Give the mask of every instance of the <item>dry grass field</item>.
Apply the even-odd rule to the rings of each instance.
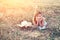
[[[52,6],[52,7],[40,7],[39,9],[40,9],[41,12],[42,12],[45,18],[45,17],[48,24],[48,28],[51,28],[47,30],[44,30],[44,31],[40,31],[36,29],[32,31],[31,30],[20,30],[20,28],[18,26],[16,26],[16,24],[20,23],[21,20],[27,20],[27,21],[31,21],[32,23],[33,13],[34,11],[31,11],[30,14],[29,13],[25,13],[25,14],[17,14],[17,15],[14,15],[12,14],[11,15],[9,14],[8,16],[7,14],[4,14],[4,16],[3,17],[1,16],[1,18],[0,18],[0,40],[54,40],[50,38],[50,36],[52,32],[50,31],[50,29],[57,28],[57,29],[60,29],[60,6]],[[60,37],[55,37],[55,38],[53,37],[55,40],[60,40]],[[17,11],[15,9],[13,11]],[[8,9],[9,11],[10,9]],[[8,12],[8,11],[7,11]],[[13,12],[12,12],[13,13]],[[56,35],[55,35],[56,36]]]
[[[10,2],[7,1],[7,2],[4,2],[0,0],[0,3],[1,5],[0,5],[0,40],[60,40],[60,6],[57,6],[57,3],[59,4],[60,3],[60,1],[58,2],[58,1],[55,1],[55,2],[52,1],[52,2],[49,2],[49,3],[54,4],[55,2],[57,2],[56,5],[51,5],[50,6],[48,5],[48,6],[41,6],[42,4],[40,5],[38,4],[39,5],[39,10],[41,11],[41,13],[43,13],[43,16],[45,17],[48,24],[47,26],[48,28],[46,30],[38,30],[38,29],[35,29],[33,30],[33,29],[28,30],[27,28],[26,30],[20,30],[20,27],[16,26],[17,24],[19,24],[22,20],[26,20],[32,22],[32,19],[34,15],[34,11],[35,9],[33,8],[33,6],[30,5],[34,2],[30,3],[32,1],[28,2],[28,4],[26,3],[26,6],[23,5],[23,4],[21,4],[19,5],[19,1],[17,1],[15,0],[15,2],[18,3],[16,4],[17,6],[15,6],[15,3],[12,2],[10,1]],[[44,3],[48,3],[48,1],[45,2],[41,0],[41,3],[45,4]],[[12,3],[10,4],[10,2]],[[1,3],[3,3],[2,5]],[[9,5],[7,3],[9,3]],[[29,6],[27,6],[29,4]],[[34,5],[36,5],[35,3]],[[22,2],[23,3],[23,1]],[[26,1],[25,1],[26,2]],[[4,4],[4,5],[3,5]],[[18,5],[17,4],[18,4]],[[13,7],[12,7],[13,6]]]

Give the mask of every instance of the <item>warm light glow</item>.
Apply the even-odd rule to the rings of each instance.
[[[1,4],[9,6],[28,6],[33,4],[33,1],[31,0],[0,0]]]
[[[29,12],[33,10],[33,8],[36,8],[36,5],[42,6],[46,5],[50,5],[48,4],[53,3],[51,5],[55,4],[54,0],[50,1],[51,0],[44,1],[46,0],[0,0],[0,9],[1,11],[0,12],[4,12],[4,14],[7,9],[7,12],[10,11],[9,13],[13,12],[11,11],[12,9],[14,14],[17,13],[24,13],[22,12],[27,13],[31,13]],[[57,2],[58,2],[58,1],[57,0]],[[2,9],[1,10],[1,8],[2,8]]]

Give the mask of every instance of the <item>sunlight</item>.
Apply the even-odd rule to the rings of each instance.
[[[21,10],[28,12],[32,10],[32,5],[34,5],[34,2],[31,0],[0,0],[0,5],[1,7],[0,8],[3,7],[7,9],[9,9],[7,8],[13,9],[17,11],[18,9]],[[4,10],[4,9],[3,8],[3,10]]]
[[[31,0],[0,0],[0,4],[1,4],[9,6],[28,6],[33,4],[33,1]]]

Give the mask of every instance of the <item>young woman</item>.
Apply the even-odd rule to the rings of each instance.
[[[34,16],[33,20],[33,24],[39,28],[41,31],[41,29],[45,29],[47,24],[44,17],[43,17],[41,12],[39,11],[37,11]]]

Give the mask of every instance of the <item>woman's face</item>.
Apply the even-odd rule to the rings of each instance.
[[[40,14],[39,13],[36,17],[36,20],[39,21],[42,19],[42,15]]]
[[[41,17],[43,15],[39,14],[38,13],[37,17]]]

